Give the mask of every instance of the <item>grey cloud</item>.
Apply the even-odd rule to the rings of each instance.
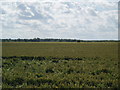
[[[26,8],[25,4],[20,3],[16,3],[19,5],[17,7],[22,10],[26,10]]]
[[[0,14],[6,14],[6,11],[0,8]]]
[[[23,15],[19,15],[19,18],[25,20],[39,20],[45,23],[47,23],[47,20],[52,19],[54,19],[49,15],[45,15],[47,16],[42,15],[40,12],[38,13],[35,8],[34,6],[26,6],[30,8],[30,11],[35,15],[31,15],[30,12],[27,12],[25,11],[26,9],[25,5],[24,8],[23,7],[21,8],[20,6],[20,8],[24,10],[22,10],[21,14]],[[30,17],[29,18],[29,16],[30,16]]]
[[[92,10],[89,10],[89,13],[93,16],[97,16],[96,12]]]

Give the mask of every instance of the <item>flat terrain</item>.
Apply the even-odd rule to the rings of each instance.
[[[73,42],[75,43],[69,42],[38,42],[34,42],[36,43],[31,42],[27,43],[28,42],[4,42],[2,47],[3,51],[2,67],[3,71],[2,76],[3,74],[2,80],[3,78],[3,88],[21,88],[19,87],[26,88],[77,88],[94,88],[98,87],[105,88],[105,87],[109,88],[114,87],[112,88],[117,88],[118,86],[118,43],[112,42]]]
[[[19,43],[13,42],[6,42],[1,45],[3,45],[2,50],[3,48],[3,53],[2,51],[3,56],[45,56],[62,57],[66,56],[71,57],[98,57],[96,56],[101,57],[117,57],[118,53],[118,43],[110,42],[79,42],[81,43],[73,42],[33,42],[35,43],[31,42],[28,43],[24,42],[17,42]]]

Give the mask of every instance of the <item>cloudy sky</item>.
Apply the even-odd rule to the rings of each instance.
[[[89,0],[85,1],[81,0],[64,0],[60,1],[50,0],[43,1],[37,0],[31,0],[34,2],[23,2],[25,0],[22,0],[22,2],[10,2],[1,1],[0,4],[0,23],[2,27],[2,38],[33,38],[37,37],[42,38],[55,38],[74,39],[86,39],[93,40],[100,39],[98,40],[109,39],[118,39],[118,0]]]

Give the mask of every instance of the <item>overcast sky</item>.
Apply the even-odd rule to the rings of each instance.
[[[47,0],[43,2],[39,0],[32,0],[35,2],[0,2],[0,19],[0,23],[2,26],[2,38],[37,38],[35,37],[44,38],[55,38],[74,39],[92,39],[96,40],[97,39],[101,40],[106,39],[118,39],[118,0],[89,0],[85,2],[82,0],[62,0],[62,2],[59,1],[59,2]]]

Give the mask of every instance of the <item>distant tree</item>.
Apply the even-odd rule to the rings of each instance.
[[[19,41],[20,43],[21,39],[19,38],[15,41]]]
[[[80,40],[77,40],[77,42],[80,42]]]

